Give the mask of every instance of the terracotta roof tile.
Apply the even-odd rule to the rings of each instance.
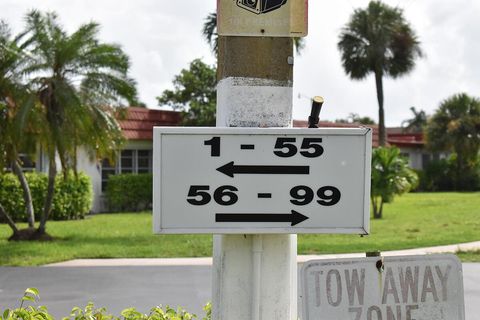
[[[324,121],[320,121],[318,125],[321,128],[351,128],[368,127],[372,128],[372,141],[373,147],[378,147],[379,143],[378,125],[366,125],[355,123],[339,123]],[[300,120],[293,120],[293,127],[308,127],[308,121]]]
[[[118,120],[124,136],[128,140],[153,140],[153,126],[178,126],[181,120],[180,113],[173,111],[159,110],[133,107],[129,107],[124,115]]]

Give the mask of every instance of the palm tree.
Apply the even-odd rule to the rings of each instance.
[[[23,190],[23,195],[27,217],[28,229],[24,230],[19,230],[10,216],[0,204],[0,213],[6,220],[13,231],[13,237],[19,237],[20,233],[25,234],[32,233],[35,224],[35,220],[31,192],[22,168],[22,163],[20,159],[19,150],[23,152],[30,151],[33,153],[32,147],[36,143],[31,143],[34,131],[32,117],[34,114],[35,97],[26,85],[22,84],[22,77],[25,65],[29,58],[24,52],[24,48],[20,43],[22,34],[15,38],[12,38],[8,25],[4,22],[0,20],[0,173],[1,175],[5,166],[9,166],[17,177]]]
[[[400,150],[395,147],[388,148],[384,147],[380,147],[373,150],[372,159],[371,197],[373,209],[373,215],[376,220],[382,218],[383,212],[383,204],[393,201],[394,196],[407,192],[418,185],[418,176],[413,170],[409,168],[407,160],[400,156]]]
[[[410,109],[413,113],[413,117],[410,119],[406,120],[402,122],[402,126],[405,132],[410,132],[419,133],[423,132],[423,129],[427,123],[427,116],[425,112],[426,111],[421,110],[417,111],[415,107],[412,106]]]
[[[435,151],[447,151],[453,153],[451,159],[453,163],[454,175],[454,185],[457,190],[467,190],[475,189],[475,183],[475,179],[480,180],[479,173],[480,160],[479,156],[480,148],[480,100],[463,93],[453,96],[443,101],[440,105],[438,109],[428,122],[426,130],[427,136],[427,144],[429,148]]]
[[[217,23],[217,12],[213,12],[208,14],[206,18],[202,29],[202,33],[205,39],[211,48],[216,57],[218,54],[218,46]],[[304,39],[296,36],[293,40],[294,46],[298,55],[299,55],[304,48],[305,47],[305,43]]]
[[[24,71],[30,76],[30,82],[38,96],[45,125],[40,142],[49,159],[48,181],[47,194],[38,229],[38,234],[44,234],[47,221],[51,210],[54,191],[54,184],[57,168],[55,159],[58,154],[64,175],[71,168],[75,168],[76,155],[78,146],[88,146],[92,155],[99,157],[116,152],[122,139],[120,130],[113,116],[113,109],[105,106],[120,105],[124,102],[130,102],[136,99],[135,82],[127,76],[130,64],[128,58],[118,45],[101,43],[97,38],[100,25],[93,22],[82,25],[72,34],[68,34],[62,28],[55,13],[43,14],[35,10],[28,13],[26,18],[27,28],[26,33],[29,50],[34,59]]]
[[[389,6],[379,1],[371,1],[366,9],[356,9],[341,32],[338,47],[341,52],[341,58],[343,67],[348,76],[355,80],[361,80],[365,78],[372,72],[375,76],[379,114],[379,142],[382,147],[386,144],[386,137],[384,107],[383,76],[389,76],[396,78],[402,76],[413,69],[416,58],[422,56],[418,40],[410,25],[403,16],[403,10]]]

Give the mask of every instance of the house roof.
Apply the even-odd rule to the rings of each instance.
[[[160,110],[135,107],[128,107],[123,115],[119,116],[119,123],[124,136],[128,140],[153,140],[153,126],[178,126],[181,121],[181,113],[174,111]],[[400,147],[421,147],[425,144],[422,133],[411,133],[405,132],[400,128],[387,128],[387,143]],[[320,121],[319,127],[336,128],[348,128],[369,127],[373,129],[372,134],[372,143],[374,147],[378,147],[379,143],[378,125],[364,125],[356,123],[339,123]],[[293,120],[293,127],[308,127],[308,122],[303,120]]]
[[[399,147],[423,147],[425,143],[424,138],[422,133],[414,133],[406,132],[401,128],[387,128],[387,144]],[[333,128],[331,127],[349,128],[368,127],[372,128],[372,143],[373,147],[379,147],[379,134],[378,125],[366,125],[355,123],[338,123],[322,121],[317,126],[322,127]],[[308,127],[308,122],[303,120],[293,120],[293,127]]]
[[[124,114],[120,115],[118,120],[124,136],[128,140],[153,140],[153,126],[178,126],[181,120],[180,112],[171,111],[150,109],[137,107],[129,107]]]
[[[366,125],[355,123],[339,123],[324,121],[320,121],[317,125],[321,128],[352,128],[367,127],[372,128],[372,143],[373,147],[378,147],[379,143],[379,139],[378,126],[376,125]],[[308,121],[302,120],[293,120],[293,127],[308,127]]]

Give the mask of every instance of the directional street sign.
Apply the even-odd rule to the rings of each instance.
[[[364,320],[465,320],[462,267],[460,261],[455,255],[449,254],[437,255],[359,258],[353,259],[317,260],[308,261],[303,265],[301,277],[302,291],[303,320],[332,320],[341,319]]]
[[[238,233],[345,233],[367,234],[369,227],[370,164],[371,154],[371,130],[367,128],[346,128],[304,129],[280,128],[203,128],[157,127],[154,132],[154,231],[158,233],[215,233],[219,234]]]

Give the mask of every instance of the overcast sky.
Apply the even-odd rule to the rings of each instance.
[[[16,33],[22,28],[24,14],[32,8],[57,12],[63,25],[70,33],[81,24],[93,20],[100,23],[102,27],[100,36],[103,41],[119,43],[129,55],[132,63],[131,75],[137,80],[141,99],[150,107],[158,107],[155,98],[164,90],[172,87],[172,79],[195,58],[202,58],[206,63],[214,64],[215,60],[201,34],[202,25],[207,14],[215,10],[216,0],[0,0],[0,18],[8,22]],[[399,126],[402,121],[411,117],[410,107],[414,106],[431,114],[438,106],[441,101],[455,93],[464,92],[474,96],[480,96],[480,0],[393,0],[385,3],[403,8],[407,19],[411,23],[421,42],[425,57],[419,60],[413,72],[401,78],[384,82],[385,96],[386,122],[388,126]],[[320,95],[326,98],[321,118],[327,120],[345,118],[352,112],[377,119],[377,106],[374,79],[372,75],[363,81],[352,81],[347,78],[341,66],[337,45],[339,32],[355,8],[365,7],[369,0],[341,0],[335,1],[309,0],[309,34],[306,39],[306,47],[301,55],[296,57],[295,63],[293,111],[294,119],[306,119],[309,112],[309,97]]]

